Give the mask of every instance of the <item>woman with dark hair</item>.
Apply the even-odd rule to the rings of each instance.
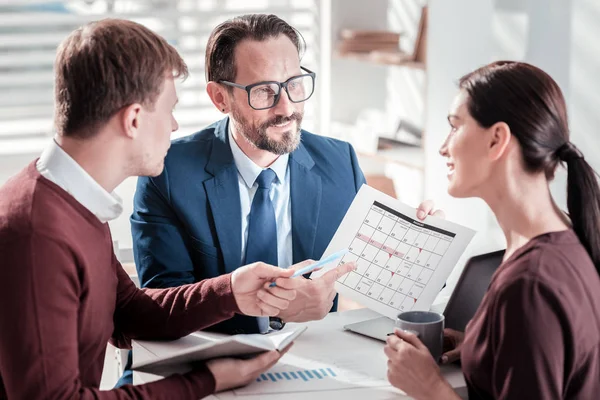
[[[449,193],[455,197],[479,197],[486,201],[494,213],[506,237],[507,247],[503,262],[493,277],[488,290],[478,310],[463,334],[453,331],[445,332],[456,348],[442,357],[442,362],[452,362],[454,355],[460,356],[470,399],[593,399],[600,393],[600,259],[600,191],[595,173],[579,150],[570,142],[565,101],[559,87],[548,74],[529,64],[517,62],[496,62],[460,78],[460,89],[448,118],[451,130],[439,153],[448,159]],[[416,335],[397,330],[384,348],[388,359],[388,377],[391,383],[416,399],[453,399],[459,397],[441,375],[438,366]],[[557,209],[548,187],[559,164],[565,165],[568,171],[567,195],[568,215]]]

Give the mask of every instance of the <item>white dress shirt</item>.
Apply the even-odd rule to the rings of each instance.
[[[122,199],[114,193],[109,193],[99,184],[72,158],[53,140],[50,144],[42,153],[35,166],[42,176],[51,181],[67,192],[99,219],[103,223],[115,219],[123,212]]]
[[[273,182],[270,191],[270,197],[273,204],[276,219],[277,235],[278,267],[287,268],[291,266],[293,262],[291,220],[290,176],[288,165],[289,153],[281,156],[269,167],[276,173],[276,178]],[[241,261],[244,262],[248,233],[249,216],[252,202],[258,186],[255,182],[263,168],[257,165],[247,156],[243,152],[235,141],[229,128],[229,141],[235,164],[237,168],[242,220],[242,242]]]

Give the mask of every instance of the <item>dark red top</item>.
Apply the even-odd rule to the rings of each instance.
[[[111,339],[116,345],[128,346],[130,339],[173,339],[231,317],[239,310],[231,290],[231,275],[226,275],[194,284],[168,289],[137,289],[113,254],[109,228],[66,192],[40,175],[33,163],[0,188],[0,340],[0,398],[19,399],[130,399],[196,399],[214,392],[215,383],[212,375],[205,366],[184,375],[175,375],[157,382],[107,391],[99,390],[107,341]]]
[[[461,357],[463,369],[469,390],[469,399],[597,399],[600,394],[600,278],[588,254],[572,230],[545,234],[533,239],[513,254],[494,274],[489,289],[473,319],[467,326]]]

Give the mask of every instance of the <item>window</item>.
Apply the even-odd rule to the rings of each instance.
[[[174,137],[190,134],[223,117],[212,104],[205,91],[204,56],[206,42],[211,31],[217,24],[236,15],[265,12],[277,14],[299,30],[307,41],[307,49],[301,64],[317,72],[315,95],[306,103],[304,128],[312,130],[318,125],[318,113],[321,96],[319,88],[319,0],[89,0],[52,1],[48,0],[4,0],[0,6],[0,154],[26,152],[39,152],[53,130],[53,64],[57,45],[75,28],[90,21],[109,17],[130,19],[145,25],[162,35],[180,51],[190,70],[190,77],[178,87],[180,100],[175,113],[181,128]]]

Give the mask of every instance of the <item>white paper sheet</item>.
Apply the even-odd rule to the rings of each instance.
[[[256,381],[245,387],[239,388],[234,391],[236,396],[294,393],[329,391],[367,387],[389,387],[390,384],[385,377],[374,377],[371,371],[362,371],[364,364],[359,354],[348,354],[347,359],[340,359],[339,355],[323,358],[337,358],[336,362],[321,360],[314,360],[293,355],[286,355],[282,361],[265,373],[260,375]]]
[[[335,266],[347,262],[357,262],[357,269],[339,279],[335,286],[338,292],[381,314],[393,319],[401,312],[415,310],[428,310],[460,257],[475,234],[473,230],[440,218],[429,216],[422,222],[416,218],[416,209],[370,187],[364,184],[361,188],[325,252],[323,257],[345,248],[351,250],[340,261],[313,273],[313,277],[319,277]]]

